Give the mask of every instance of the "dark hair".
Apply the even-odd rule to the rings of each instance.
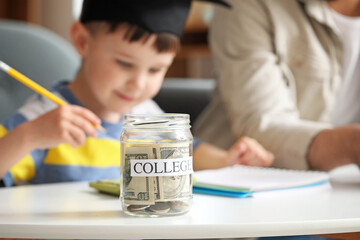
[[[85,23],[85,27],[89,30],[90,34],[94,35],[98,33],[100,29],[107,28],[107,32],[112,33],[116,31],[121,25],[125,25],[127,29],[125,34],[124,39],[131,42],[141,41],[145,43],[153,33],[150,32],[136,25],[123,22],[101,21]],[[156,35],[156,39],[154,43],[154,47],[159,53],[164,52],[178,52],[180,48],[180,39],[176,35],[168,33],[160,33]]]

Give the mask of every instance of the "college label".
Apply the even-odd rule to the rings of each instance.
[[[193,173],[193,162],[192,155],[188,157],[171,159],[134,159],[130,160],[131,166],[131,177],[139,177],[162,176],[170,176],[187,175]]]

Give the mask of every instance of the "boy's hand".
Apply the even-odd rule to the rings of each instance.
[[[255,140],[247,137],[243,137],[234,144],[228,151],[227,156],[227,164],[228,166],[236,164],[240,164],[244,165],[253,166],[265,167],[269,166],[273,163],[274,159],[274,155],[270,152],[265,149]]]
[[[80,145],[84,145],[86,137],[86,134],[93,137],[98,136],[94,125],[101,124],[101,120],[96,115],[86,108],[74,105],[63,105],[45,114],[30,122],[28,122],[29,132],[34,143],[34,148],[47,148],[54,147],[62,143],[66,143],[76,147]]]

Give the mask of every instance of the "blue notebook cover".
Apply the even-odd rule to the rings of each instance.
[[[193,193],[202,194],[213,195],[229,197],[240,198],[244,198],[249,197],[253,194],[250,192],[239,192],[222,190],[218,189],[219,190],[206,188],[201,187],[193,186]]]

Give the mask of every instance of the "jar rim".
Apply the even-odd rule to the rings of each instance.
[[[185,113],[165,113],[147,114],[143,114],[131,113],[128,113],[124,114],[124,119],[131,117],[156,117],[163,118],[167,117],[167,118],[171,117],[175,117],[180,118],[190,119],[190,115]]]
[[[164,128],[169,129],[190,128],[190,118],[189,114],[177,113],[161,113],[159,114],[125,114],[124,117],[123,127],[127,129],[131,128],[142,129]]]

